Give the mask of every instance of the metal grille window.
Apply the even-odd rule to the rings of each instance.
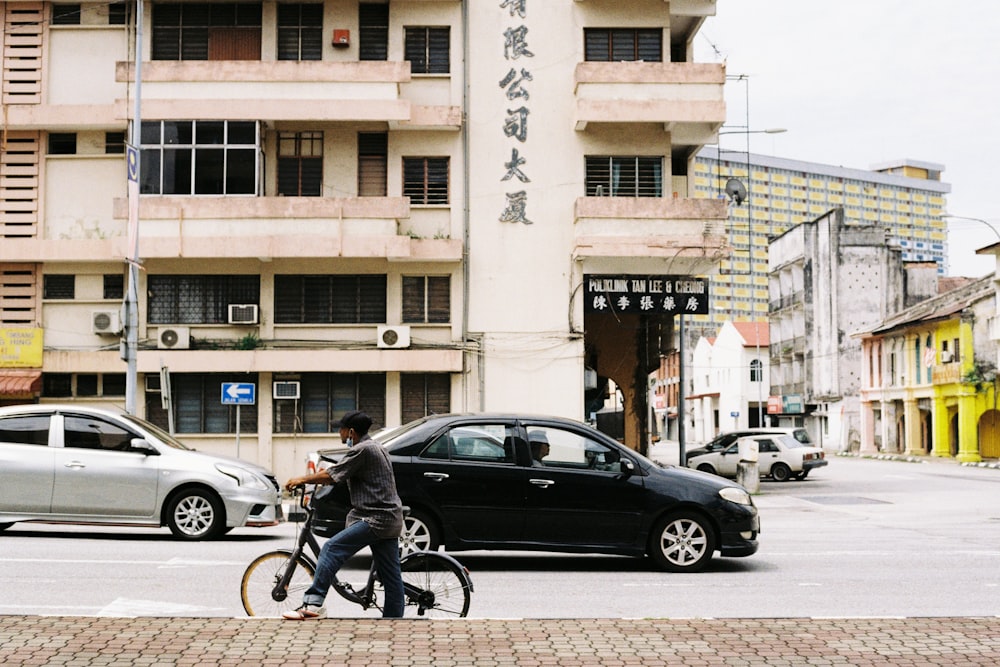
[[[103,299],[122,299],[125,294],[125,287],[124,276],[121,274],[103,274]]]
[[[151,275],[148,279],[148,322],[152,324],[228,324],[228,308],[230,304],[260,304],[260,280],[258,276],[194,275],[175,276],[171,275]]]
[[[400,375],[401,387],[401,416],[404,423],[432,414],[445,414],[451,412],[451,375],[444,373],[437,373],[417,374],[405,373]]]
[[[275,277],[275,324],[345,324],[382,323],[386,321],[386,275],[280,275]]]
[[[81,22],[81,4],[52,4],[52,25],[79,25]]]
[[[387,172],[388,168],[387,153],[388,133],[358,133],[358,195],[363,197],[367,196],[384,197],[387,193]]]
[[[623,156],[619,157],[597,156],[586,156],[586,196],[645,197],[662,197],[663,163],[663,156]]]
[[[359,59],[363,61],[386,61],[388,57],[389,4],[376,4],[360,3],[359,8]]]
[[[223,374],[191,374],[171,373],[171,406],[173,410],[175,431],[179,433],[236,433],[236,406],[221,404],[222,384],[227,382],[258,383],[257,373]],[[160,393],[146,393],[146,416],[149,421],[164,429],[168,428],[169,422],[166,411],[162,407]],[[258,406],[254,405],[240,405],[240,433],[256,433],[258,429]]]
[[[75,299],[75,275],[55,274],[49,274],[44,276],[43,281],[43,298],[48,299]]]
[[[631,61],[662,62],[662,41],[663,31],[659,29],[639,29],[619,28],[613,29],[589,28],[584,30],[585,46],[585,60],[590,61],[610,62]]]
[[[64,154],[76,154],[77,150],[77,137],[76,133],[49,133],[48,138],[48,154],[53,155]]]
[[[108,21],[109,25],[130,25],[132,13],[131,10],[131,4],[124,2],[112,2],[108,7]]]
[[[403,195],[409,197],[411,204],[447,204],[449,200],[449,157],[403,157]]]
[[[383,373],[340,374],[330,373],[305,373],[300,376],[300,400],[275,400],[273,421],[275,433],[336,433],[339,429],[337,421],[349,411],[363,410],[373,419],[372,432],[385,424],[385,407],[386,379]]]
[[[450,72],[450,27],[405,27],[404,59],[411,62],[411,72],[415,74],[446,74]]]
[[[321,196],[323,175],[323,132],[309,132],[287,133],[278,133],[278,194],[284,196]]]
[[[152,60],[260,60],[262,15],[261,3],[157,3],[152,6]]]
[[[141,190],[142,194],[213,195],[256,195],[257,189],[260,149],[260,137],[258,123],[254,121],[151,121],[142,123],[141,142]]]
[[[125,154],[125,132],[105,132],[105,154]]]
[[[278,60],[288,60],[301,61],[322,59],[323,4],[278,4],[277,52]]]
[[[402,318],[404,323],[450,323],[450,276],[403,276],[402,281]]]

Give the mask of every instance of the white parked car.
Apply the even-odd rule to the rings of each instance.
[[[43,404],[0,407],[0,532],[18,522],[167,526],[180,539],[194,540],[214,538],[237,526],[274,526],[282,520],[279,485],[271,471],[242,460],[196,452],[152,424],[118,410],[72,405]]]
[[[828,465],[823,449],[804,444],[791,435],[777,434],[763,434],[741,437],[726,448],[708,452],[688,458],[688,467],[726,477],[736,478],[739,460],[740,442],[756,441],[758,450],[758,468],[761,476],[769,476],[778,481],[786,481],[791,478],[804,479],[812,469]]]

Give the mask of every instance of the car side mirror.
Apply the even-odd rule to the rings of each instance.
[[[635,473],[636,468],[634,462],[628,458],[622,457],[620,460],[621,475],[623,479],[626,479]]]
[[[148,456],[151,455],[159,455],[159,451],[157,450],[144,439],[142,438],[133,438],[130,443],[131,450]]]

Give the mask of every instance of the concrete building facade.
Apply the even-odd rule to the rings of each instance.
[[[128,3],[0,2],[3,48],[0,168],[0,401],[71,401],[122,404],[131,384],[138,393],[137,412],[206,451],[234,454],[233,433],[242,434],[242,456],[272,467],[281,478],[301,470],[307,452],[335,441],[338,415],[356,407],[370,411],[381,426],[397,424],[434,411],[521,410],[585,418],[585,375],[614,380],[626,399],[625,441],[642,448],[647,428],[648,374],[671,347],[675,298],[662,285],[686,289],[684,278],[708,274],[728,252],[725,202],[695,192],[695,157],[725,122],[724,66],[692,63],[692,41],[705,18],[715,12],[715,0],[487,0],[412,0],[282,3],[145,2],[138,69],[133,14]],[[119,350],[132,220],[140,258],[136,379],[129,378]],[[219,400],[223,383],[254,384],[257,402],[236,411]],[[137,172],[139,197],[129,197],[128,177]],[[130,129],[137,97],[142,127]]]

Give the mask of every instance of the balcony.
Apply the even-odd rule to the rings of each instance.
[[[411,81],[409,62],[239,61],[152,61],[142,63],[142,117],[148,120],[184,119],[223,120],[266,120],[332,122],[353,122],[376,121],[388,122],[391,129],[414,129],[418,128],[457,129],[461,126],[461,110],[442,99],[441,105],[416,105],[401,96],[401,85]],[[133,78],[132,63],[117,62],[116,81],[125,83]],[[127,109],[126,100],[117,100],[118,108]]]
[[[665,259],[670,261],[670,274],[701,275],[709,272],[731,252],[725,227],[727,217],[726,204],[723,200],[678,198],[582,197],[575,201],[575,237],[573,257],[589,262],[592,271],[604,266],[608,270],[618,270],[626,265],[631,273],[643,272],[662,273]]]
[[[589,123],[659,123],[671,134],[673,143],[698,145],[716,142],[716,134],[727,118],[724,97],[725,65],[659,62],[584,62],[577,64],[575,75],[576,110],[575,125],[577,130],[585,130]]]

